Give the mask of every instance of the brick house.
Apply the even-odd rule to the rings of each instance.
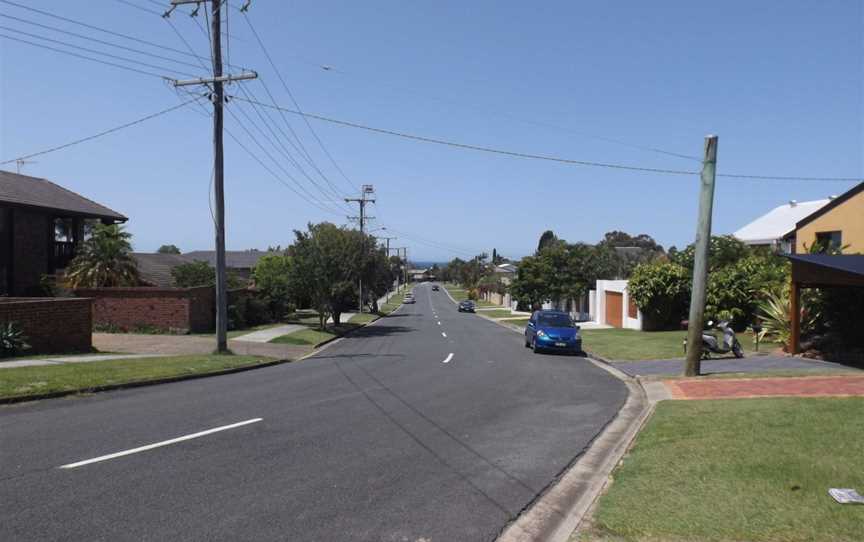
[[[126,222],[128,218],[121,214],[45,179],[28,176],[0,170],[0,296],[41,296],[40,281],[43,275],[51,275],[64,268],[75,255],[78,246],[84,238],[85,223],[98,221],[109,224]]]

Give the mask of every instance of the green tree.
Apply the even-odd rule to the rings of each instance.
[[[628,287],[629,294],[643,314],[645,328],[649,330],[665,329],[674,325],[685,316],[690,296],[691,278],[687,268],[672,262],[656,261],[651,263],[639,265],[634,270],[629,280]]]
[[[163,245],[158,248],[157,253],[166,254],[181,254],[180,249],[175,245],[172,244],[168,245]]]
[[[65,280],[69,288],[84,288],[136,286],[141,282],[135,260],[131,255],[131,235],[119,225],[110,225],[98,224],[93,227],[91,236],[80,245],[77,256],[71,261],[66,271]]]
[[[289,312],[291,297],[291,258],[285,254],[269,254],[261,257],[253,270],[252,277],[256,287],[267,306],[272,318],[281,319]]]
[[[556,243],[558,240],[556,236],[552,230],[546,230],[541,236],[539,240],[537,249],[537,253],[541,252],[545,248]]]
[[[742,242],[731,235],[725,235],[723,236],[712,236],[709,243],[709,250],[708,267],[709,273],[715,270],[736,262],[742,258],[751,254],[751,249]],[[694,263],[695,245],[691,244],[683,250],[675,251],[674,254],[670,251],[670,259],[674,262],[692,272]]]
[[[323,331],[327,319],[332,316],[335,324],[340,324],[340,315],[355,304],[357,299],[356,290],[360,269],[355,263],[359,261],[362,236],[359,232],[345,229],[327,222],[314,225],[310,223],[306,232],[295,230],[295,242],[290,251],[292,262],[290,269],[290,284],[296,295],[308,298],[319,316],[319,326]]]
[[[175,286],[182,288],[189,288],[201,286],[210,286],[214,285],[216,280],[215,269],[210,266],[208,262],[201,260],[195,260],[195,261],[178,265],[171,269],[171,273]]]

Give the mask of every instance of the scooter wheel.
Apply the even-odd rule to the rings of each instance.
[[[734,354],[736,358],[742,358],[744,357],[744,353],[739,343],[736,341],[733,345],[732,349]]]

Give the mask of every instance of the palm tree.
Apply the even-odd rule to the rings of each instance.
[[[82,243],[75,258],[71,261],[66,272],[66,281],[69,288],[83,288],[137,286],[140,282],[136,262],[131,256],[131,234],[123,230],[122,226],[98,224],[94,227],[91,237]]]

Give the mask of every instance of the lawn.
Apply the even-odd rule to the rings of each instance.
[[[836,504],[826,491],[832,487],[864,489],[864,438],[864,398],[779,398],[702,401],[662,401],[619,468],[613,474],[613,480],[580,540],[625,542],[638,540],[711,542],[730,541],[860,541],[864,532],[864,506]]]
[[[458,302],[469,299],[468,298],[466,290],[462,289],[457,286],[447,284],[449,285],[444,285],[444,287],[453,299]]]
[[[279,336],[268,342],[272,343],[299,345],[315,345],[338,336],[332,327],[328,326],[326,331],[311,328],[298,330],[286,335]]]
[[[650,332],[622,329],[597,329],[593,330],[582,330],[584,350],[609,360],[623,361],[684,358],[683,341],[687,336],[687,331],[654,331]],[[746,353],[755,352],[755,344],[751,333],[740,333],[738,339]],[[761,342],[760,351],[767,351],[776,347],[773,343]]]
[[[192,355],[187,356],[110,360],[59,365],[0,369],[0,397],[6,398],[69,391],[87,391],[100,386],[146,381],[184,375],[201,374],[234,368],[251,366],[272,361],[272,358],[257,356],[220,355]]]
[[[513,316],[511,310],[487,310],[477,311],[477,313],[490,318],[505,318]]]

